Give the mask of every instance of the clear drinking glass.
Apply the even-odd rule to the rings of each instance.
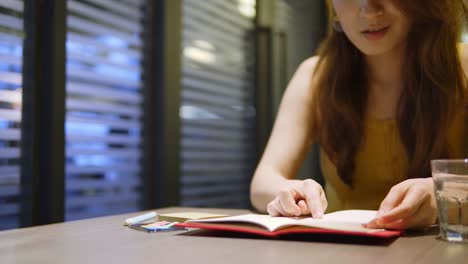
[[[437,202],[440,230],[440,235],[444,240],[456,242],[468,242],[468,159],[461,159],[457,160],[431,160],[432,175],[434,182],[435,195]]]

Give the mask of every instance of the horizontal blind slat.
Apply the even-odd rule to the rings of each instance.
[[[24,4],[22,1],[12,0],[2,0],[2,2],[0,2],[0,6],[5,8],[13,10],[20,13],[23,13],[24,8]]]
[[[98,19],[98,20],[115,26],[128,31],[133,32],[141,32],[141,25],[135,21],[127,20],[121,18],[121,16],[116,15],[109,12],[103,11],[85,4],[79,2],[74,0],[69,0],[67,6],[69,11],[73,11],[89,17],[93,19]]]
[[[188,114],[195,112],[195,115],[200,112],[206,115],[213,116],[218,118],[233,119],[242,119],[250,116],[255,113],[255,109],[246,110],[254,113],[244,113],[247,111],[240,110],[232,106],[226,107],[227,106],[222,104],[212,105],[207,105],[205,102],[197,100],[196,98],[186,97],[182,94],[182,104],[181,109],[184,119],[190,119],[185,117],[185,114],[190,115]],[[186,114],[185,111],[190,112]]]
[[[17,66],[21,66],[22,64],[22,58],[19,56],[18,56],[3,52],[0,52],[1,63],[8,64]]]
[[[189,76],[200,81],[205,81],[214,85],[224,86],[231,89],[239,89],[240,91],[245,90],[252,86],[244,81],[228,75],[216,74],[212,72],[196,69],[185,67],[183,69],[183,73],[185,76]]]
[[[21,111],[19,110],[4,109],[0,109],[0,120],[3,119],[8,121],[12,121],[17,122],[21,121]]]
[[[133,104],[137,105],[142,103],[141,94],[132,91],[118,90],[104,86],[93,84],[91,85],[83,83],[69,81],[67,84],[67,93],[70,95],[77,95],[93,97],[97,98],[101,98],[105,100],[114,100],[127,103],[125,104]]]
[[[139,173],[140,169],[137,163],[133,165],[131,164],[122,165],[104,166],[85,166],[71,165],[67,164],[66,167],[66,173],[69,174],[102,174],[108,172],[118,172],[128,174],[135,174]]]
[[[0,71],[0,82],[3,82],[15,85],[21,85],[22,83],[22,76],[20,73],[12,72],[4,72]]]
[[[130,58],[137,60],[141,60],[141,55],[137,49],[131,48],[125,48],[110,46],[102,42],[97,40],[94,38],[86,36],[71,32],[67,32],[67,40],[73,42],[92,47],[94,49],[99,49],[100,52],[109,52],[113,51],[129,57]]]
[[[20,130],[18,129],[10,128],[12,129],[3,128],[1,129],[0,130],[0,140],[8,140],[15,141],[20,140],[21,134]]]
[[[182,94],[182,96],[181,94],[183,100],[189,102],[195,102],[211,106],[226,106],[230,107],[234,106],[239,105],[239,101],[234,98],[223,96],[219,96],[214,94],[208,93],[198,92],[193,90],[187,89],[183,89]]]
[[[141,117],[143,111],[137,106],[126,106],[121,104],[115,103],[114,104],[110,103],[100,102],[88,100],[72,99],[66,99],[66,104],[67,110],[75,110],[96,112],[109,113],[119,114],[137,118]]]
[[[230,194],[232,195],[227,195],[211,197],[199,197],[195,198],[185,199],[181,202],[181,206],[188,207],[217,207],[222,208],[231,207],[232,205],[239,206],[239,208],[245,207],[244,205],[249,202],[247,198],[242,198],[242,195],[236,194]]]
[[[221,174],[217,173],[210,173],[212,174],[207,173],[207,174],[196,175],[196,176],[185,175],[181,177],[181,184],[185,186],[205,184],[210,184],[214,182],[218,182],[222,181],[224,183],[234,183],[245,182],[249,180],[250,178],[246,176],[243,177],[237,174],[233,173],[225,173]]]
[[[110,60],[109,58],[99,57],[94,56],[89,53],[80,53],[71,51],[66,55],[68,55],[68,59],[74,59],[74,60],[89,64],[93,64],[108,65],[115,67],[119,69],[124,70],[135,73],[137,73],[141,70],[139,65],[133,65],[126,63],[114,61]]]
[[[85,125],[88,124],[92,124],[106,126],[117,129],[140,129],[140,124],[138,121],[134,121],[114,120],[95,118],[87,117],[89,118],[83,117],[68,116],[67,121],[71,123],[80,123]]]
[[[2,32],[0,32],[0,42],[8,43],[10,45],[22,45],[23,40],[22,36],[14,35]]]
[[[102,25],[87,21],[87,20],[83,19],[73,16],[69,15],[67,19],[67,26],[71,28],[99,36],[106,35],[112,35],[126,41],[131,44],[135,46],[141,46],[141,40],[137,38],[133,35],[122,32],[107,26]]]
[[[247,160],[252,159],[253,155],[249,156],[244,154],[244,153],[233,151],[194,151],[184,150],[181,155],[182,159],[192,160],[197,161],[209,161],[224,160],[232,162],[238,162],[236,161],[244,162],[242,161]]]
[[[236,164],[218,164],[214,167],[212,163],[206,162],[205,163],[199,162],[193,162],[189,161],[191,162],[185,162],[182,167],[183,172],[187,172],[187,173],[199,171],[202,172],[221,172],[236,171],[241,173],[245,173],[250,167],[242,163],[240,167]]]
[[[134,7],[141,8],[142,6],[145,2],[145,0],[122,0],[120,1],[126,4],[133,5]]]
[[[140,89],[141,83],[137,81],[128,79],[126,78],[122,78],[121,76],[98,73],[87,70],[69,67],[69,69],[67,72],[67,76],[71,78],[76,78],[81,80],[92,81],[100,84],[120,87],[124,86],[128,88]]]
[[[0,197],[6,197],[17,196],[20,194],[20,190],[19,185],[13,186],[9,185],[11,186],[0,185]]]
[[[184,18],[183,25],[185,27],[183,30],[185,44],[190,40],[194,40],[203,39],[210,42],[217,47],[221,46],[221,42],[227,48],[234,50],[241,50],[250,46],[238,38],[234,36],[225,34],[221,28],[213,28],[209,23],[208,25],[201,23],[195,18],[189,16]],[[201,27],[205,27],[202,30]]]
[[[237,5],[233,5],[227,1],[210,0],[206,0],[205,3],[207,4],[206,7],[209,8],[218,14],[220,18],[224,19],[237,26],[243,28],[245,31],[254,27],[254,19],[243,16],[238,14],[242,14],[238,8],[241,3],[237,3]],[[198,2],[195,0],[187,0],[194,2]],[[237,1],[240,2],[242,1]]]
[[[238,142],[236,141],[230,142],[223,139],[207,138],[201,139],[187,138],[182,138],[182,142],[181,145],[183,149],[206,150],[216,150],[223,151],[227,150],[243,152],[250,152],[254,150],[253,143],[246,141],[242,141]]]
[[[128,149],[130,148],[122,149],[107,149],[102,150],[89,148],[67,148],[66,155],[70,157],[70,156],[74,156],[75,157],[80,155],[93,156],[105,156],[109,158],[122,158],[134,160],[138,160],[141,158],[141,154],[139,150],[140,149]]]
[[[185,124],[183,124],[182,129],[182,134],[185,136],[198,136],[213,137],[226,139],[241,140],[245,140],[249,138],[250,136],[242,131],[225,130],[219,129],[214,129],[207,127],[193,126]]]
[[[19,166],[5,165],[1,166],[0,167],[0,174],[3,175],[19,175]]]
[[[241,15],[234,15],[231,13],[224,10],[211,2],[206,1],[186,0],[186,5],[184,5],[184,15],[189,16],[195,17],[201,21],[203,21],[207,24],[211,24],[222,29],[224,28],[226,32],[228,32],[237,35],[242,35],[246,30],[253,29],[254,24],[253,21],[249,22],[245,20],[236,19]]]
[[[16,203],[12,203],[8,204],[0,204],[0,216],[15,215],[19,214],[20,210],[20,205]]]
[[[0,101],[10,103],[18,104],[22,102],[22,94],[20,89],[13,91],[4,90],[0,90]]]
[[[2,173],[0,175],[0,184],[20,184],[20,177],[19,173]],[[17,171],[19,172],[19,170]]]
[[[115,144],[131,146],[135,146],[140,145],[140,141],[141,141],[139,137],[131,136],[108,135],[104,136],[94,135],[87,135],[79,134],[67,133],[67,140],[70,144],[71,142],[76,143],[92,143],[99,142],[109,144]]]
[[[1,26],[13,29],[19,31],[23,31],[23,23],[22,19],[13,16],[2,14],[0,12],[0,26]]]
[[[198,68],[206,71],[218,73],[224,76],[230,75],[232,78],[244,80],[249,82],[254,80],[253,70],[250,70],[244,67],[241,67],[237,65],[233,65],[228,68],[229,67],[219,67],[218,63],[205,64],[199,63],[188,58],[184,56],[182,60],[185,67],[189,67],[185,65],[195,64]]]
[[[185,75],[182,79],[182,84],[188,89],[192,89],[203,92],[213,94],[219,94],[223,96],[228,96],[234,98],[238,100],[243,100],[250,96],[247,92],[242,90],[234,89],[228,86],[220,85],[211,82],[200,80],[199,78]]]
[[[138,9],[132,8],[130,8],[126,5],[118,2],[114,0],[92,0],[93,4],[101,6],[101,7],[118,13],[127,19],[130,19],[134,21],[139,21],[141,18],[141,14]]]
[[[255,125],[248,122],[244,122],[247,120],[243,119],[231,119],[221,118],[219,119],[208,119],[210,120],[199,119],[187,120],[189,119],[184,120],[184,124],[191,125],[189,126],[196,127],[196,126],[201,127],[215,129],[219,128],[220,129],[235,129],[243,131],[243,133],[247,132],[253,132],[253,130],[249,131],[249,129],[253,129]]]
[[[132,188],[136,187],[140,182],[136,179],[120,179],[116,181],[102,180],[89,180],[81,179],[77,180],[73,179],[67,179],[66,185],[67,191],[73,190],[88,189],[109,189],[121,186],[127,188]]]
[[[237,184],[232,183],[228,184],[222,184],[216,185],[212,184],[208,186],[202,187],[204,186],[190,186],[190,188],[182,188],[181,194],[184,196],[214,196],[212,195],[223,196],[229,194],[229,193],[236,194],[247,191],[247,186],[244,184]],[[221,183],[223,182],[218,182]]]
[[[2,147],[0,153],[0,159],[2,158],[6,159],[19,158],[20,156],[20,150],[19,148],[11,147]]]

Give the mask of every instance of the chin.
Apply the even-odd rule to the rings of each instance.
[[[379,46],[369,47],[361,47],[357,46],[357,47],[361,52],[362,53],[367,56],[375,56],[384,54],[390,52],[388,51],[392,50],[386,47]]]

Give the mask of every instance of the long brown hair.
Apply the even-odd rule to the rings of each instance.
[[[395,4],[412,20],[410,33],[408,34],[406,58],[403,70],[404,76],[404,87],[398,103],[396,117],[400,137],[405,148],[409,166],[406,178],[425,177],[430,175],[429,161],[433,159],[447,157],[446,142],[447,130],[456,111],[463,102],[465,88],[467,84],[458,53],[458,44],[464,24],[466,9],[462,0],[437,0],[433,1],[419,0],[394,0]],[[328,0],[329,24],[327,37],[318,50],[319,60],[316,72],[314,113],[319,143],[336,167],[339,175],[344,182],[352,187],[356,153],[363,140],[365,119],[368,96],[367,78],[364,69],[364,56],[348,39],[344,33],[336,31],[333,27],[334,12],[330,0]]]

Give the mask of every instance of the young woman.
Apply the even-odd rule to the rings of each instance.
[[[379,209],[378,217],[367,225],[371,228],[424,228],[436,222],[436,206],[430,174],[430,160],[438,158],[468,158],[468,97],[466,73],[468,69],[468,51],[459,43],[466,12],[462,0],[328,0],[330,22],[327,39],[322,44],[317,57],[310,58],[301,64],[287,88],[268,144],[251,183],[251,201],[255,208],[271,215],[295,216],[309,214],[320,219],[324,212],[348,209]],[[313,180],[293,180],[312,143],[319,143],[321,169],[326,181],[325,190]]]

